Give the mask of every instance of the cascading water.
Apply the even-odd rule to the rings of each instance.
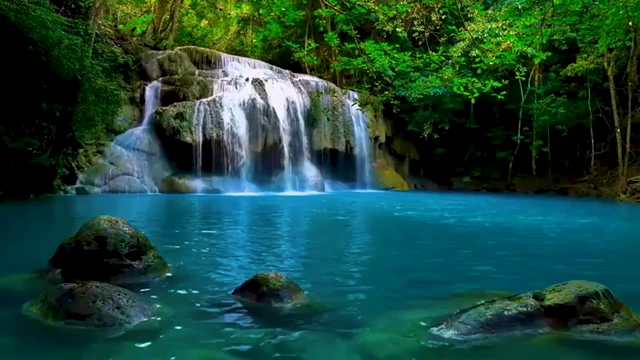
[[[198,72],[198,76],[213,78],[213,91],[211,97],[197,101],[195,105],[193,121],[194,139],[194,167],[198,175],[202,174],[203,143],[206,137],[216,139],[222,144],[223,171],[225,175],[236,176],[243,180],[250,180],[253,165],[252,146],[266,141],[259,138],[261,133],[270,133],[270,129],[277,127],[283,172],[282,183],[284,191],[306,191],[302,183],[306,182],[307,178],[314,175],[307,164],[310,160],[309,147],[305,126],[305,116],[309,108],[310,102],[308,93],[294,82],[295,78],[292,73],[253,59],[224,54],[219,54],[211,65],[212,70]],[[213,158],[215,163],[215,141]]]
[[[150,147],[155,146],[155,144],[151,144],[152,140],[152,130],[153,117],[156,110],[160,105],[160,99],[161,83],[157,81],[154,81],[145,87],[145,98],[142,121],[139,126],[130,129],[125,133],[120,135],[114,139],[114,143],[126,150],[131,151],[137,151],[145,153],[151,151]]]
[[[145,98],[143,116],[141,125],[147,127],[152,124],[154,114],[157,109],[160,105],[160,96],[162,84],[158,81],[154,81],[145,87]]]
[[[172,50],[152,52],[145,57],[144,66],[148,77],[155,80],[145,88],[145,105],[140,125],[115,138],[101,161],[79,178],[78,185],[93,187],[102,192],[156,192],[159,185],[162,192],[185,191],[217,192],[257,192],[258,186],[267,191],[304,192],[311,191],[318,192],[345,187],[352,183],[356,172],[356,189],[368,189],[371,185],[371,158],[366,116],[359,107],[357,94],[343,91],[331,83],[313,76],[293,73],[260,61],[193,47],[183,47]],[[184,154],[184,143],[193,146],[193,154]],[[157,132],[168,147],[162,149]],[[183,174],[191,170],[195,172],[194,176]],[[167,159],[174,163],[170,168]]]
[[[349,106],[351,118],[353,125],[357,162],[357,189],[370,189],[371,181],[371,163],[370,144],[367,123],[368,125],[368,120],[366,114],[362,111],[357,102],[358,98],[358,94],[354,92],[349,92],[346,100]]]
[[[104,192],[119,193],[142,193],[157,192],[156,177],[161,178],[165,173],[165,164],[160,145],[151,126],[153,122],[153,117],[156,110],[160,105],[160,98],[161,82],[155,81],[145,87],[145,99],[143,116],[139,126],[132,128],[115,138],[104,154],[103,162],[97,164],[94,171],[89,171],[78,178],[78,185],[95,187]]]

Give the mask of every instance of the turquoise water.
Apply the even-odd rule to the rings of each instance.
[[[172,267],[172,278],[140,294],[171,309],[155,328],[108,339],[93,338],[69,330],[49,328],[25,318],[19,313],[20,304],[29,298],[18,293],[3,291],[1,303],[4,322],[0,323],[0,354],[7,359],[121,359],[125,360],[196,359],[404,359],[525,360],[546,357],[565,360],[638,359],[638,349],[627,345],[579,342],[554,339],[515,339],[471,349],[440,347],[426,339],[425,323],[482,299],[487,291],[524,292],[571,279],[586,279],[605,283],[630,307],[640,311],[638,256],[640,252],[640,207],[606,201],[557,197],[503,196],[489,194],[350,192],[302,196],[116,195],[50,198],[25,202],[0,204],[1,233],[0,276],[30,271],[43,266],[61,240],[74,233],[86,220],[103,213],[125,218],[149,236]],[[326,307],[326,311],[275,318],[253,318],[230,298],[231,290],[256,272],[276,270],[285,273],[308,292],[308,297]]]

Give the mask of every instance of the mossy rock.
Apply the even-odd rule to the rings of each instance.
[[[22,311],[28,316],[41,321],[47,325],[89,329],[100,329],[112,336],[118,335],[138,324],[150,319],[156,310],[155,306],[128,290],[109,284],[90,281],[92,282],[63,283],[49,289],[33,300],[23,304]]]
[[[198,189],[194,186],[192,181],[185,177],[175,176],[171,175],[166,177],[162,179],[161,184],[159,188],[159,192],[164,193],[172,194],[189,193],[197,193]]]
[[[190,63],[194,65],[197,69],[206,70],[210,70],[220,63],[222,55],[220,52],[206,48],[193,46],[182,46],[175,49],[176,53],[184,54],[189,59]]]
[[[174,76],[186,73],[195,73],[197,69],[190,60],[188,55],[183,52],[175,51],[167,51],[161,53],[156,59],[160,73],[157,75],[164,76]]]
[[[241,302],[245,303],[274,306],[288,306],[304,304],[307,300],[303,290],[294,282],[282,274],[275,272],[258,273],[233,290],[232,295]]]
[[[164,104],[188,101],[194,101],[209,97],[212,95],[213,84],[212,80],[207,79],[188,73],[177,76],[171,76],[163,78],[161,81],[163,85],[161,94]]]
[[[481,302],[503,297],[512,293],[501,291],[486,291],[472,290],[432,296],[428,296],[400,303],[384,312],[376,318],[369,320],[365,328],[354,337],[354,345],[365,359],[440,359],[459,358],[437,348],[443,347],[445,348],[452,347],[429,333],[430,326],[437,323],[459,309],[475,305]],[[465,359],[464,355],[458,355],[460,359]]]
[[[155,115],[155,125],[161,129],[167,137],[173,138],[189,144],[194,144],[195,142],[193,126],[193,119],[196,102],[181,102],[166,107],[162,107],[156,110]]]
[[[392,137],[391,149],[398,154],[405,156],[412,160],[419,159],[419,155],[413,143],[400,137]]]
[[[380,187],[383,189],[388,190],[405,191],[409,190],[409,186],[407,182],[403,179],[401,175],[397,173],[394,169],[385,164],[381,161],[377,161],[373,166],[374,171],[379,188]]]
[[[355,137],[350,112],[348,105],[344,100],[345,96],[345,92],[334,85],[321,90],[312,90],[309,117],[309,121],[311,130],[311,143],[313,150],[327,150],[331,149],[343,152],[351,151],[355,146]]]
[[[98,281],[121,285],[140,283],[145,283],[165,277],[169,270],[168,265],[148,238],[125,220],[111,216],[98,216],[85,223],[76,234],[62,242],[48,262],[53,269],[59,269],[61,277],[66,280]]]
[[[640,322],[627,306],[614,296],[612,292],[602,284],[579,280],[554,285],[544,289],[485,302],[460,311],[431,329],[432,333],[447,339],[464,341],[496,338],[506,336],[527,334],[564,333],[577,337],[594,338],[605,338],[619,340],[637,339],[640,334]]]

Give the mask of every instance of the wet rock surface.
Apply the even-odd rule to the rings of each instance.
[[[168,265],[148,238],[125,220],[110,216],[98,216],[85,223],[74,236],[70,237],[60,244],[54,254],[48,262],[53,269],[58,269],[62,278],[66,280],[89,280],[106,282],[114,284],[124,284],[143,283],[162,278],[168,273]]]
[[[554,285],[537,291],[487,301],[459,311],[455,314],[431,329],[431,333],[446,339],[467,341],[513,335],[559,332],[581,337],[621,339],[636,338],[640,333],[640,322],[628,307],[617,298],[610,289],[599,283],[577,280]]]

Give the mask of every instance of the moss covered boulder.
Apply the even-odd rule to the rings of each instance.
[[[383,162],[382,161],[378,161],[373,164],[373,169],[376,176],[377,185],[381,188],[386,190],[390,190],[403,191],[409,190],[409,186],[405,179],[392,168]]]
[[[160,80],[163,84],[161,94],[161,103],[166,105],[179,102],[200,100],[211,96],[213,91],[213,80],[197,76],[195,73],[184,73],[178,76],[169,76],[165,77]]]
[[[186,177],[171,175],[163,178],[161,184],[159,188],[159,192],[164,193],[175,194],[194,193],[198,193],[198,188],[191,179]]]
[[[242,303],[276,306],[289,306],[303,304],[307,300],[303,290],[294,282],[282,274],[274,272],[268,273],[258,273],[233,290],[232,295]]]
[[[165,277],[169,270],[168,265],[148,238],[125,220],[111,216],[98,216],[85,223],[74,236],[67,239],[59,245],[56,251],[49,261],[51,268],[60,270],[61,277],[68,281],[74,280],[99,281],[122,285],[140,283],[144,283]]]
[[[158,131],[166,137],[178,140],[185,143],[194,145],[195,141],[193,125],[193,119],[196,103],[191,101],[187,101],[173,104],[169,106],[159,108],[155,114],[155,119],[156,131]]]
[[[460,311],[429,330],[431,333],[446,339],[463,341],[488,339],[512,335],[553,333],[558,332],[580,337],[595,338],[624,339],[637,338],[640,333],[640,323],[634,314],[606,287],[598,283],[586,281],[569,281],[540,290],[488,301]]]
[[[155,306],[128,290],[108,284],[96,282],[82,282],[80,283],[63,283],[49,289],[33,300],[24,304],[22,310],[26,315],[41,321],[47,325],[106,330],[111,335],[117,335],[138,324],[150,319],[155,310]]]

